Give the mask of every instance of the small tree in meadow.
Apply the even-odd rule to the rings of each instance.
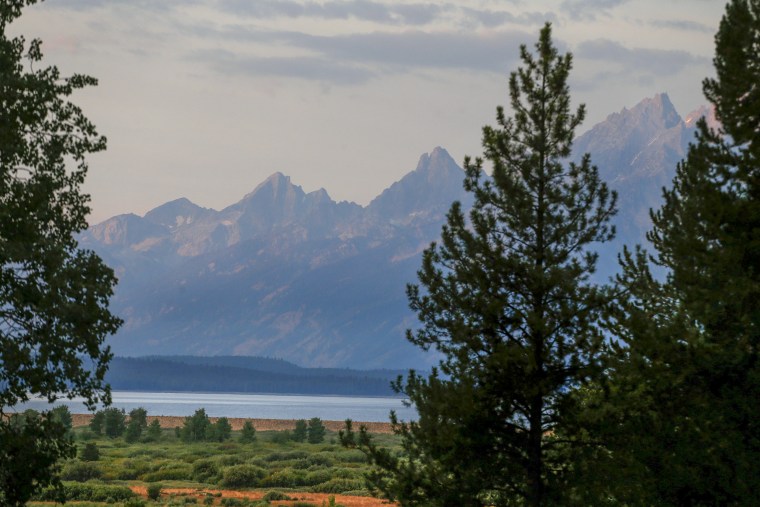
[[[153,419],[147,428],[146,433],[146,440],[151,442],[155,442],[160,440],[162,436],[162,432],[159,421],[158,419]]]
[[[98,446],[94,443],[87,443],[81,452],[80,459],[83,461],[98,461],[100,456]]]
[[[118,409],[114,407],[110,407],[103,411],[103,426],[105,435],[111,438],[115,438],[121,436],[125,432],[126,426],[126,415],[124,409]]]
[[[308,433],[307,421],[303,419],[299,419],[301,420],[296,421],[295,428],[292,435],[293,440],[297,442],[303,442],[306,440]]]
[[[256,441],[256,431],[253,425],[250,420],[246,420],[243,425],[239,439],[240,443],[252,443]]]
[[[60,405],[50,410],[50,413],[52,420],[62,425],[67,431],[71,431],[73,424],[72,415],[68,407],[64,405]]]
[[[209,419],[204,409],[200,408],[191,416],[185,418],[183,426],[179,431],[179,436],[184,442],[202,441],[206,440],[208,434],[211,426]]]
[[[155,501],[159,499],[162,489],[162,485],[158,483],[152,483],[147,486],[147,495],[149,499]]]
[[[324,440],[325,432],[326,431],[323,423],[320,418],[315,417],[310,419],[308,425],[308,442],[313,444],[320,443]]]
[[[207,437],[208,440],[222,442],[228,440],[231,436],[231,425],[226,417],[220,417],[215,423],[210,426],[209,431]]]
[[[93,416],[89,424],[89,427],[92,432],[97,435],[102,435],[103,433],[104,421],[105,415],[103,411],[97,411]]]

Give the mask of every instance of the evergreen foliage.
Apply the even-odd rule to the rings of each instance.
[[[109,402],[109,392],[103,381],[111,353],[103,344],[106,336],[116,331],[121,322],[107,310],[115,281],[114,273],[92,252],[79,249],[74,236],[87,227],[88,197],[81,189],[88,167],[85,155],[105,149],[107,143],[78,107],[67,100],[74,91],[97,84],[95,79],[82,75],[63,78],[56,67],[42,65],[41,40],[8,36],[7,29],[34,0],[4,0],[0,5],[0,201],[0,464],[0,505],[23,505],[32,494],[50,484],[61,490],[54,472],[56,459],[71,457],[74,450],[65,431],[52,428],[66,423],[52,415],[13,428],[5,417],[7,408],[39,395],[52,402],[61,397],[82,396],[90,409],[100,401]]]
[[[321,419],[317,417],[312,417],[308,422],[308,435],[307,439],[309,443],[314,444],[320,443],[324,441],[326,429]]]
[[[757,478],[760,474],[760,368],[757,361],[760,333],[760,113],[760,3],[756,0],[731,0],[716,35],[715,78],[704,80],[704,93],[713,106],[721,129],[712,131],[704,119],[700,119],[695,143],[691,145],[685,160],[677,168],[673,188],[664,192],[664,206],[652,214],[654,228],[648,236],[656,253],[650,258],[643,250],[625,251],[619,283],[626,292],[613,319],[612,332],[621,339],[610,367],[610,393],[599,406],[606,421],[616,420],[616,425],[605,424],[598,430],[614,461],[601,463],[593,473],[605,478],[617,500],[662,505],[760,505]],[[668,273],[663,282],[653,276],[651,263]],[[609,474],[604,471],[616,470],[628,478],[627,485]]]
[[[91,431],[97,435],[103,435],[104,415],[103,411],[97,411],[93,416],[89,423],[89,427]]]
[[[147,486],[147,496],[150,500],[157,501],[161,495],[162,485],[158,483],[152,483]]]
[[[129,420],[127,424],[125,434],[124,434],[126,442],[135,442],[140,439],[143,433],[147,428],[147,411],[141,406],[130,411],[129,416]]]
[[[161,440],[162,434],[162,430],[158,419],[153,419],[147,428],[146,433],[146,440],[152,442],[156,442]]]
[[[307,420],[301,419],[296,421],[295,426],[292,435],[292,439],[297,442],[305,442],[308,435],[308,429]]]
[[[99,449],[95,443],[90,442],[85,445],[80,454],[80,459],[83,461],[98,461],[100,456]]]
[[[417,406],[419,421],[400,424],[392,414],[393,424],[405,443],[403,458],[376,447],[364,429],[357,435],[349,431],[341,437],[346,445],[359,445],[381,469],[370,479],[387,497],[407,505],[541,505],[566,503],[569,488],[568,461],[588,446],[583,434],[574,430],[576,417],[582,409],[570,392],[599,377],[603,336],[596,323],[611,294],[588,281],[597,261],[593,245],[613,238],[614,230],[608,223],[615,210],[616,196],[607,189],[587,155],[577,164],[569,162],[574,131],[586,114],[582,105],[572,114],[567,83],[572,55],[559,55],[551,40],[549,23],[541,31],[534,55],[521,46],[522,66],[508,79],[513,118],[508,118],[500,106],[497,111],[498,128],[483,128],[484,156],[493,167],[491,179],[484,174],[483,159],[465,159],[465,189],[473,194],[474,204],[467,220],[459,203],[453,203],[440,239],[424,252],[418,285],[408,286],[409,303],[423,324],[420,330],[406,334],[411,342],[425,349],[433,347],[444,355],[439,367],[427,379],[412,372],[395,386]]]
[[[256,441],[256,431],[251,421],[247,419],[242,426],[240,435],[239,439],[240,443],[252,443]]]
[[[143,429],[146,429],[148,425],[147,420],[147,410],[141,406],[137,408],[133,409],[129,412],[129,420],[131,424],[133,422]]]
[[[227,418],[225,417],[219,417],[217,421],[210,426],[210,431],[207,439],[213,441],[223,442],[230,439],[231,435],[232,428]]]
[[[116,438],[122,436],[126,429],[126,414],[124,410],[113,407],[110,407],[103,410],[103,429],[105,435],[111,438]]]

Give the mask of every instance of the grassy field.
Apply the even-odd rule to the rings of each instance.
[[[158,505],[291,506],[295,507],[342,505],[346,507],[376,507],[385,503],[369,494],[363,478],[368,469],[364,455],[358,451],[343,448],[337,441],[336,424],[326,424],[328,429],[323,443],[315,444],[294,442],[288,439],[288,430],[295,422],[286,422],[284,430],[257,430],[255,443],[239,443],[239,431],[233,431],[231,439],[224,442],[184,442],[175,435],[176,420],[163,419],[160,441],[127,443],[122,437],[112,439],[102,436],[95,436],[85,427],[74,427],[74,434],[79,453],[77,458],[62,464],[62,475],[70,499],[67,505],[91,506],[122,505],[133,507]],[[87,444],[96,444],[100,457],[95,461],[82,461],[82,451]],[[388,447],[397,445],[396,438],[389,433],[376,433],[377,440]],[[147,500],[149,489],[158,486],[162,489],[158,501]],[[28,504],[32,506],[52,505],[41,501]],[[232,428],[239,428],[243,422],[236,421]],[[269,424],[259,421],[258,426],[265,427]]]

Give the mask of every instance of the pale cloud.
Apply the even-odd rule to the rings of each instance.
[[[510,23],[524,25],[539,25],[547,22],[556,22],[560,18],[553,12],[542,12],[538,11],[518,12],[499,10],[463,8],[461,12],[466,16],[466,20],[474,20],[477,24],[487,27],[498,27]]]
[[[109,150],[94,158],[88,186],[98,220],[122,212],[142,212],[171,198],[185,196],[205,206],[225,207],[277,169],[308,189],[326,187],[335,198],[366,202],[413,167],[420,153],[441,144],[459,160],[466,153],[479,154],[481,125],[491,123],[495,104],[506,104],[507,75],[517,68],[521,43],[532,50],[541,24],[554,22],[554,40],[561,52],[571,48],[575,56],[571,84],[574,103],[588,103],[588,125],[657,92],[667,91],[679,111],[687,111],[703,103],[700,81],[710,73],[714,31],[724,7],[711,0],[319,0],[48,0],[28,8],[13,31],[42,38],[47,57],[65,73],[83,72],[100,78],[100,87],[80,93],[75,99],[109,138]]]
[[[641,48],[628,48],[615,41],[604,39],[597,39],[590,41],[585,41],[579,44],[575,52],[576,58],[609,63],[630,73],[633,68],[637,76],[646,75],[663,76],[677,74],[686,67],[694,65],[702,65],[709,62],[708,58],[692,54],[686,51],[676,50],[668,50]]]
[[[649,20],[643,23],[665,29],[672,29],[705,33],[714,33],[714,28],[705,24],[693,21],[687,20],[667,19],[669,20],[658,20]]]
[[[267,31],[234,25],[219,31],[201,28],[197,31],[212,40],[230,39],[260,43],[265,41],[272,45],[292,48],[308,54],[285,57],[269,57],[217,49],[194,51],[188,55],[190,60],[203,62],[225,73],[261,77],[273,75],[286,76],[335,84],[355,85],[383,75],[411,73],[427,69],[455,69],[504,73],[515,63],[517,55],[516,47],[532,39],[530,34],[516,30],[505,30],[483,34],[468,32],[428,32],[418,31],[361,33],[329,36],[312,35],[301,32]]]
[[[359,0],[343,1],[328,1],[323,3],[309,2],[299,2],[288,0],[223,0],[218,4],[222,10],[240,16],[245,16],[260,19],[281,17],[298,18],[338,19],[342,20],[353,19],[383,23],[410,25],[423,25],[431,23],[450,6],[431,3],[398,4]]]
[[[189,55],[189,59],[206,63],[215,71],[228,76],[273,77],[295,78],[339,85],[359,85],[376,76],[373,72],[357,65],[348,64],[322,57],[259,57],[242,55],[223,50],[200,50]]]
[[[564,0],[560,7],[560,11],[567,13],[572,20],[596,20],[599,15],[609,15],[610,11],[628,2],[630,0]]]

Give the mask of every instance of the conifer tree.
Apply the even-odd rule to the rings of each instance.
[[[618,416],[618,425],[607,425],[605,437],[615,461],[609,469],[625,470],[629,483],[640,486],[613,489],[619,500],[661,505],[760,505],[757,478],[760,474],[760,370],[757,353],[760,340],[760,78],[760,0],[734,0],[729,3],[716,35],[715,78],[704,80],[704,93],[713,106],[721,128],[713,131],[704,118],[699,121],[696,140],[677,169],[672,189],[664,191],[664,206],[652,214],[653,228],[648,237],[656,251],[650,260],[668,273],[662,282],[653,277],[649,258],[643,250],[625,253],[620,283],[627,293],[618,310],[613,331],[622,340],[611,368],[611,394],[606,411]]]
[[[610,294],[590,281],[597,259],[593,244],[611,239],[615,232],[608,222],[614,212],[616,196],[601,181],[587,154],[578,165],[569,161],[575,128],[584,120],[584,105],[572,113],[567,82],[572,60],[570,54],[560,55],[551,40],[549,23],[541,31],[535,54],[521,46],[522,66],[508,79],[512,118],[499,106],[496,127],[483,128],[484,157],[492,167],[492,177],[485,175],[483,158],[465,159],[465,189],[473,194],[475,204],[467,217],[458,202],[451,206],[440,240],[425,251],[418,285],[408,285],[409,304],[417,313],[423,327],[406,335],[411,342],[425,349],[434,348],[444,355],[439,366],[427,379],[412,372],[395,387],[408,397],[419,413],[418,422],[400,423],[391,415],[397,432],[402,436],[404,455],[400,457],[375,446],[365,430],[343,433],[343,443],[362,447],[379,469],[370,479],[385,495],[406,505],[543,505],[568,503],[568,459],[587,442],[569,429],[578,409],[570,392],[598,375],[598,358],[603,339],[596,322]]]
[[[251,421],[250,420],[246,420],[242,427],[239,440],[242,443],[252,443],[256,441],[256,431]]]

